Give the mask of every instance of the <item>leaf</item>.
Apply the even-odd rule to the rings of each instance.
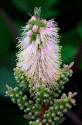
[[[56,123],[55,125],[57,125],[61,124],[64,120],[64,118],[60,118]]]
[[[13,71],[5,67],[0,67],[0,95],[3,95],[4,97],[6,90],[7,92],[6,85],[7,84],[13,88],[16,87],[16,80],[15,82]]]
[[[20,10],[26,13],[31,11],[31,10],[28,0],[11,0],[12,3]]]
[[[13,53],[10,53],[1,60],[0,65],[5,66],[3,67],[7,67],[12,70],[14,67],[15,69],[16,63],[15,59],[16,61],[16,52],[11,52]]]
[[[53,6],[55,6],[61,1],[59,0],[46,0],[46,1],[45,5],[49,8]]]
[[[64,45],[63,44],[61,53],[62,57],[62,61],[64,65],[64,63],[69,63],[73,61],[73,59],[77,51],[77,48],[70,45],[66,45],[68,46]]]
[[[6,53],[9,53],[10,49],[10,47],[13,41],[13,37],[11,32],[8,26],[2,17],[0,15],[0,56],[3,57],[8,54]]]
[[[28,114],[25,114],[24,117],[25,119],[34,121],[36,119],[32,119]]]
[[[79,43],[80,45],[82,41],[82,37],[80,28],[81,24],[78,24],[75,28],[68,32],[63,34],[61,34],[61,40],[60,44],[62,47],[62,52],[61,50],[62,54],[62,57],[63,63],[68,63],[72,61],[73,61],[75,55],[76,55],[79,45]]]
[[[59,14],[58,11],[50,10],[45,9],[45,10],[46,11],[42,10],[41,17],[43,18],[47,18],[48,16],[48,18],[56,16]]]
[[[24,31],[20,30],[22,29],[22,27],[26,25],[26,22],[23,23],[21,20],[14,20],[14,22],[16,26],[19,33],[20,34]],[[27,20],[28,22],[28,19]],[[18,40],[17,39],[17,41],[18,41]]]
[[[82,22],[80,22],[76,28],[77,32],[81,39],[82,40]],[[82,42],[82,41],[81,41],[81,42]]]

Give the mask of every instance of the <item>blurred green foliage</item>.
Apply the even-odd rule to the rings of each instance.
[[[76,27],[70,30],[70,31],[63,34],[61,34],[61,39],[62,53],[62,59],[63,63],[70,63],[70,61],[73,61],[74,57],[76,54],[79,46],[82,42],[82,24],[80,21],[78,25],[76,25]]]
[[[54,16],[56,16],[58,13],[58,11],[53,9],[52,6],[56,6],[56,4],[61,0],[35,0],[37,1],[33,0],[11,0],[11,1],[15,7],[19,9],[21,11],[25,12],[27,14],[28,11],[30,14],[33,14],[34,7],[40,7],[41,5],[42,10],[41,17],[45,17],[43,18],[49,17],[47,18]]]
[[[3,109],[3,106],[0,106],[0,112],[1,116],[0,117],[0,124],[2,125],[6,125],[4,124],[9,125],[28,125],[28,121],[27,120],[23,118],[23,113],[20,111],[21,110],[16,107],[11,106],[13,105],[7,105],[5,108],[5,104]],[[13,108],[12,109],[12,107],[13,107]],[[5,111],[5,112],[4,113],[4,111]],[[4,121],[4,119],[5,119],[5,120]]]
[[[4,19],[0,16],[0,57],[2,57],[7,56],[5,55],[10,52],[9,51],[11,45],[13,41],[12,34],[9,27],[8,26]]]
[[[48,19],[55,18],[58,23],[60,29],[59,34],[61,36],[60,39],[60,44],[62,47],[61,52],[62,58],[62,62],[65,63],[70,63],[74,58],[78,50],[78,48],[82,42],[82,21],[81,17],[82,9],[81,4],[82,6],[82,0],[72,0],[74,1],[68,0],[6,0],[8,1],[2,0],[4,1],[0,1],[0,96],[3,96],[5,100],[4,94],[5,96],[5,94],[6,89],[5,84],[9,84],[10,86],[15,87],[16,86],[16,82],[14,78],[13,71],[14,66],[15,68],[16,61],[15,63],[16,57],[16,52],[19,51],[15,48],[17,43],[17,39],[15,37],[14,32],[12,29],[11,31],[12,25],[8,25],[8,20],[5,19],[4,16],[6,14],[11,22],[12,22],[13,26],[16,26],[16,33],[17,31],[20,37],[21,30],[21,26],[24,26],[30,17],[28,14],[29,13],[33,15],[33,13],[34,7],[38,7],[41,6],[42,10],[41,17],[45,19],[45,18]],[[26,121],[24,121],[20,115],[15,112],[12,114],[16,120],[17,122],[12,123],[12,125],[18,125],[18,124],[22,125],[26,124]],[[79,69],[82,70],[82,61],[81,59]],[[19,115],[20,117],[18,118],[22,120],[21,121],[17,119],[17,115]],[[11,113],[11,108],[9,111],[10,115]],[[11,123],[7,120],[10,123],[7,125],[11,125]],[[2,109],[1,112],[3,112],[3,108],[0,109]],[[7,112],[8,112],[6,108],[5,110]],[[13,108],[12,113],[14,110]],[[1,10],[2,8],[3,12]],[[15,114],[16,114],[16,116],[15,118]],[[3,123],[4,125],[6,124],[4,123]],[[5,116],[7,115],[6,113]]]

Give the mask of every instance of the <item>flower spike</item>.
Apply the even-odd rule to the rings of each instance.
[[[59,42],[58,29],[57,25],[53,19],[48,21],[44,19],[40,19],[41,8],[34,7],[34,14],[28,22],[24,28],[24,30],[19,39],[17,47],[19,47],[19,51],[17,54],[17,61],[16,68],[14,68],[14,75],[16,80],[18,84],[18,86],[13,89],[7,85],[6,86],[8,90],[5,94],[10,97],[13,102],[13,103],[17,103],[20,109],[24,111],[24,118],[30,120],[29,124],[32,125],[57,125],[61,124],[64,120],[63,113],[64,113],[74,105],[76,104],[76,103],[75,99],[73,99],[76,95],[78,93],[74,92],[75,93],[69,92],[68,95],[64,93],[61,96],[61,90],[64,89],[64,85],[69,81],[69,77],[71,77],[73,73],[72,69],[71,69],[74,63],[73,62],[68,65],[64,64],[62,69],[61,66],[61,57],[60,53],[61,47],[59,46]],[[28,89],[29,86],[29,89],[30,95],[24,95],[23,91],[24,89]]]
[[[58,35],[58,29],[56,23],[55,24],[54,20],[48,20],[50,21],[44,20],[39,18],[40,16],[41,9],[35,8],[34,11],[34,16],[30,19],[25,27],[24,32],[22,38],[19,39],[18,46],[19,47],[21,48],[18,54],[17,55],[18,60],[17,65],[17,66],[25,75],[30,77],[31,81],[30,86],[32,86],[35,88],[40,85],[44,85],[45,86],[50,85],[54,85],[59,78],[61,74],[61,70],[60,66],[61,62],[60,57],[61,57],[59,52],[61,47],[58,45],[59,41],[57,33]]]

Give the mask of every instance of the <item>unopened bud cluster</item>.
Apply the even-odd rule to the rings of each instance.
[[[25,75],[24,73],[17,68],[12,69],[14,70],[14,75],[19,87],[23,88],[23,89],[27,88],[30,81],[30,78],[26,76]]]
[[[13,89],[7,85],[8,91],[5,93],[9,96],[10,96],[13,103],[17,103],[21,110],[24,110],[25,113],[28,114],[29,117],[35,121],[33,121],[30,122],[30,125],[34,125],[36,122],[36,125],[41,125],[42,122],[47,125],[55,125],[61,122],[63,122],[64,118],[63,117],[63,113],[68,111],[66,110],[69,109],[73,106],[71,104],[75,105],[75,100],[72,98],[77,94],[75,93],[68,92],[68,97],[64,92],[62,95],[60,99],[58,99],[59,94],[60,94],[62,89],[64,88],[64,84],[68,81],[70,76],[72,76],[73,71],[70,69],[68,65],[64,65],[62,69],[62,74],[60,78],[54,86],[46,87],[45,89],[45,86],[39,86],[36,90],[32,100],[29,100],[28,101],[28,97],[25,95],[23,95],[23,92],[19,90],[19,88],[17,87]],[[25,83],[26,78],[22,76],[25,75],[20,71],[15,69],[15,74],[17,82],[19,81],[17,80],[21,81],[21,76],[22,77],[24,82]],[[21,87],[22,88],[24,89],[24,87],[22,84]],[[19,86],[21,83],[22,82],[19,82]],[[35,101],[33,101],[34,98]],[[44,112],[41,111],[44,110]]]

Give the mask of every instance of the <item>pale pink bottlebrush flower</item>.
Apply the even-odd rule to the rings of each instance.
[[[19,39],[19,44],[17,46],[22,50],[28,47],[30,43],[30,38],[27,34],[27,38],[26,36],[23,40],[23,38]]]
[[[48,85],[52,85],[56,83],[61,74],[60,63],[61,65],[60,57],[60,53],[59,55],[60,50],[60,46],[58,44],[59,40],[58,39],[58,34],[57,36],[58,29],[55,22],[52,20],[48,20],[50,21],[46,21],[46,23],[44,27],[40,26],[38,21],[39,32],[35,37],[31,38],[30,37],[30,36],[34,36],[34,34],[31,34],[29,30],[27,33],[27,36],[22,39],[22,43],[20,39],[18,46],[21,46],[21,50],[17,55],[18,58],[17,67],[24,72],[26,76],[29,76],[31,80],[30,81],[30,85],[31,85],[35,88],[40,85],[44,85],[44,86]],[[35,30],[35,25],[34,25],[32,29],[32,31],[34,27]],[[33,39],[34,38],[36,39]]]

